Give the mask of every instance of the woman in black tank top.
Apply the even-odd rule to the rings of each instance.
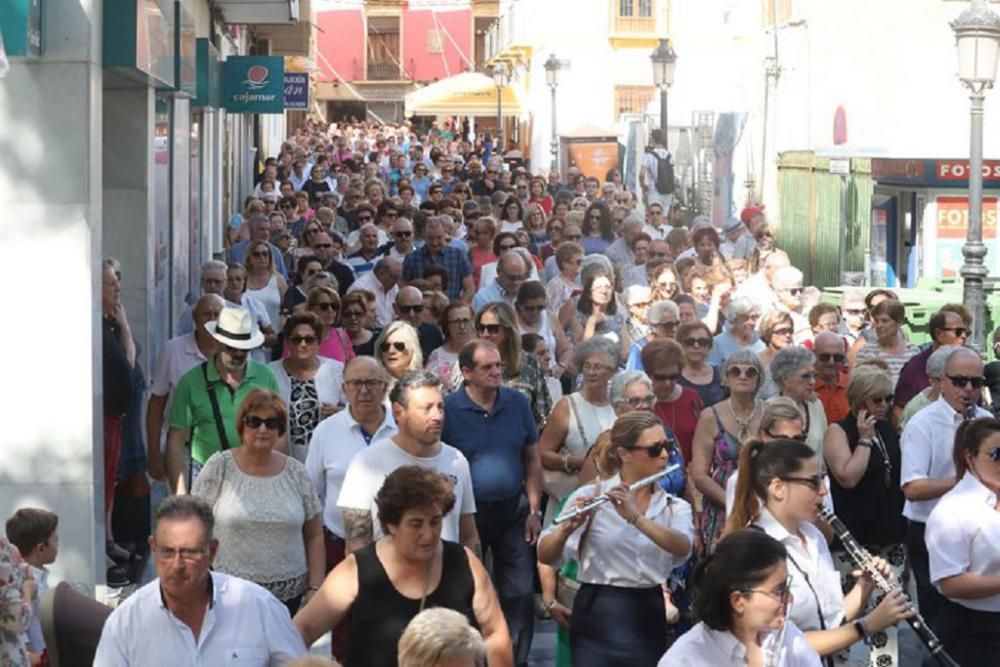
[[[294,620],[307,645],[343,621],[349,622],[350,636],[347,663],[351,667],[397,667],[397,644],[405,627],[422,609],[433,607],[449,608],[465,615],[473,626],[483,633],[490,665],[511,666],[513,662],[512,645],[495,592],[484,567],[474,554],[461,545],[440,540],[442,519],[452,508],[455,501],[451,481],[435,471],[416,466],[403,466],[389,475],[376,497],[378,517],[387,536],[349,556],[331,572],[318,592]]]

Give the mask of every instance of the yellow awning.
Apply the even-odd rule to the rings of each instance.
[[[492,79],[482,74],[473,72],[465,72],[438,81],[405,96],[405,116],[422,115],[495,116],[497,109],[497,88]],[[520,116],[523,111],[522,103],[517,93],[509,85],[502,88],[502,115],[507,116]]]

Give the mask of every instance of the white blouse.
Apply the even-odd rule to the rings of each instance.
[[[673,569],[688,559],[689,553],[680,558],[664,550],[638,529],[621,518],[608,501],[594,511],[588,535],[585,541],[581,560],[580,553],[580,541],[588,523],[579,527],[567,540],[558,566],[573,558],[579,563],[577,580],[583,583],[615,586],[625,588],[648,588],[661,585]],[[693,543],[694,532],[691,507],[685,500],[669,497],[657,485],[644,516],[649,520],[682,533]],[[595,496],[595,485],[587,484],[571,494],[565,505],[569,509],[577,498]],[[602,482],[598,493],[603,493],[622,483],[619,475]],[[542,533],[544,537],[559,527],[552,526]]]
[[[798,627],[805,631],[820,630],[820,609],[826,629],[836,628],[844,622],[844,599],[840,575],[834,565],[826,540],[817,527],[805,521],[799,525],[799,530],[805,539],[805,543],[797,536],[790,534],[767,509],[762,509],[760,517],[753,523],[785,546],[788,552],[787,567],[792,583],[793,600],[788,612],[788,617]]]
[[[996,575],[1000,570],[1000,512],[996,511],[997,496],[980,482],[971,472],[967,471],[956,485],[942,497],[931,513],[926,525],[925,540],[929,555],[930,579],[936,586],[942,579],[965,573]],[[1000,613],[1000,593],[975,599],[950,599],[956,603],[973,610]]]
[[[703,623],[699,623],[676,641],[658,663],[658,667],[704,667],[708,665],[715,667],[746,666],[746,647],[729,632],[710,629]],[[821,658],[809,645],[801,631],[789,620],[786,625],[780,646],[776,645],[780,635],[779,631],[770,632],[762,644],[766,655],[776,650],[780,651],[777,661],[770,663],[777,667],[822,667]]]

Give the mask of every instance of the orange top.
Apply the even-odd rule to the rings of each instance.
[[[848,415],[850,411],[846,393],[848,381],[848,376],[846,372],[841,371],[838,382],[835,386],[826,385],[817,377],[814,391],[823,404],[828,424],[831,424],[842,419]]]

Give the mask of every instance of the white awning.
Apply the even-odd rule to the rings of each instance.
[[[488,117],[497,115],[497,87],[492,79],[482,74],[474,72],[464,72],[436,82],[407,95],[404,107],[406,116],[421,115],[447,115]],[[508,85],[501,88],[502,112],[503,116],[520,116],[524,110],[519,95]]]

